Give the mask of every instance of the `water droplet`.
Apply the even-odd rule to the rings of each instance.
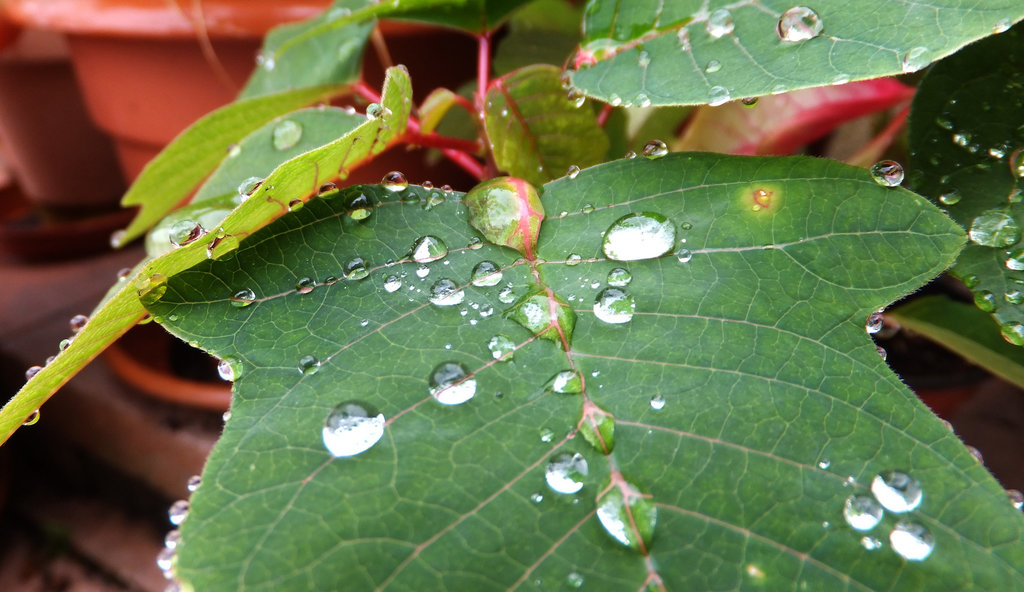
[[[289,119],[285,119],[277,124],[274,128],[272,134],[274,147],[279,150],[286,150],[294,147],[301,139],[303,131],[301,124]]]
[[[572,588],[577,589],[581,588],[584,583],[584,577],[577,572],[574,571],[569,573],[566,580],[568,585]]]
[[[1024,291],[1016,289],[1011,289],[1004,294],[1004,298],[1008,303],[1013,304],[1024,304]]]
[[[581,375],[577,372],[572,370],[565,370],[559,372],[549,381],[554,392],[562,394],[577,394],[583,392],[583,387]]]
[[[566,175],[569,179],[575,179],[579,174],[581,170],[579,166],[574,165],[570,165],[567,170]]]
[[[223,381],[233,382],[235,379],[235,371],[232,364],[235,361],[229,357],[219,361],[217,367],[218,374]]]
[[[508,361],[512,361],[512,354],[515,350],[515,344],[512,339],[504,335],[499,334],[492,337],[488,343],[488,348],[491,352],[493,359],[497,360]]]
[[[347,457],[359,454],[374,446],[383,436],[386,422],[384,415],[368,403],[352,400],[340,404],[332,409],[326,418],[322,433],[322,440],[329,453],[335,457]]]
[[[383,286],[386,292],[390,293],[394,293],[402,287],[402,283],[401,279],[397,276],[393,275],[389,275],[385,280]]]
[[[79,314],[72,317],[69,322],[69,327],[72,333],[76,334],[82,330],[85,326],[88,321],[88,316]]]
[[[880,185],[887,187],[894,187],[900,185],[904,178],[904,168],[898,163],[891,160],[883,160],[872,166],[870,171],[873,179]]]
[[[557,493],[570,494],[578,492],[584,486],[583,482],[589,471],[586,459],[580,453],[560,453],[550,459],[545,471],[545,479],[549,487]]]
[[[328,182],[321,185],[318,191],[318,198],[328,199],[336,196],[340,194],[340,190],[335,183]]]
[[[354,196],[348,201],[347,208],[347,216],[353,220],[361,221],[369,218],[373,211],[373,207],[369,198],[365,194],[361,193]]]
[[[604,530],[617,542],[639,551],[648,549],[657,521],[657,509],[650,497],[645,495],[633,484],[620,478],[620,482],[606,488],[606,492],[597,498],[597,516]]]
[[[663,396],[659,394],[652,397],[649,402],[650,406],[653,410],[660,410],[664,408],[666,404],[666,400]]]
[[[580,90],[576,88],[574,88],[567,91],[567,98],[570,103],[576,108],[582,107],[585,103],[586,99],[586,95]]]
[[[238,307],[246,307],[253,303],[256,299],[255,293],[250,289],[244,289],[237,292],[229,298],[233,306]]]
[[[189,510],[189,502],[185,500],[178,500],[171,505],[168,511],[168,516],[170,523],[177,526],[182,524],[187,517]]]
[[[366,115],[367,119],[374,120],[378,119],[385,115],[385,108],[378,103],[370,103],[366,108]]]
[[[867,318],[865,325],[866,332],[869,334],[876,334],[880,332],[884,323],[884,319],[881,312],[875,312],[870,314]]]
[[[421,279],[426,278],[430,272],[429,268],[425,265],[420,265],[415,271],[416,276]]]
[[[304,375],[312,375],[317,373],[321,366],[321,361],[316,357],[312,355],[308,355],[301,357],[298,363],[298,370]]]
[[[402,192],[406,190],[409,184],[407,179],[403,173],[396,171],[392,171],[386,174],[385,174],[381,181],[381,185],[387,190],[394,193]]]
[[[731,98],[729,90],[722,86],[714,86],[709,89],[708,102],[709,106],[718,106],[728,102]]]
[[[1009,500],[1011,504],[1015,509],[1019,510],[1024,509],[1024,494],[1020,490],[1014,489],[1008,489],[1006,492]]]
[[[169,574],[173,569],[176,557],[176,550],[172,547],[165,547],[158,552],[156,559],[156,564],[160,570],[166,574]]]
[[[708,35],[715,40],[733,32],[734,28],[734,23],[733,18],[729,10],[723,9],[713,11],[709,16],[705,26]]]
[[[432,262],[443,258],[447,255],[448,251],[447,247],[442,240],[433,236],[427,235],[420,238],[413,244],[411,252],[411,257],[415,262],[422,263]]]
[[[873,529],[881,520],[884,512],[882,508],[873,498],[863,495],[852,495],[846,499],[843,510],[844,518],[849,525],[856,530],[865,531]]]
[[[875,476],[871,484],[871,491],[879,503],[886,509],[895,513],[902,513],[912,511],[920,505],[923,495],[920,483],[905,473],[898,471],[885,471]]]
[[[195,492],[199,488],[201,484],[201,477],[198,475],[192,475],[187,479],[186,483],[186,487],[187,491],[191,492]]]
[[[354,257],[345,264],[344,271],[344,276],[346,280],[352,281],[356,281],[364,279],[369,275],[369,271],[364,259],[360,257]]]
[[[617,94],[613,93],[609,95],[609,104],[614,107],[622,106],[622,99]]]
[[[304,202],[300,199],[295,199],[288,202],[288,208],[289,212],[294,212],[302,209]]]
[[[668,253],[675,246],[676,234],[674,225],[663,215],[652,212],[640,212],[626,215],[615,221],[605,232],[602,248],[604,253],[609,259],[623,261],[651,259]]]
[[[471,275],[471,284],[478,287],[489,287],[497,285],[502,279],[502,273],[499,267],[494,263],[486,260],[478,263],[473,269]]]
[[[992,29],[993,33],[997,34],[1005,32],[1011,28],[1012,24],[1012,20],[1008,18],[1003,18],[1005,19],[1001,19],[994,24]]]
[[[553,431],[547,428],[543,428],[540,432],[540,438],[541,442],[546,443],[550,443],[553,439],[554,435]]]
[[[30,367],[25,371],[25,376],[26,380],[30,380],[44,368],[38,365],[34,365]]]
[[[708,61],[703,71],[708,74],[712,74],[717,72],[721,70],[722,64],[717,60],[713,59]]]
[[[181,539],[181,535],[180,530],[175,528],[171,530],[165,535],[164,542],[164,547],[170,549],[175,549],[179,544]]]
[[[830,83],[831,85],[836,86],[843,85],[849,83],[851,79],[850,75],[843,73],[841,73],[834,76]]]
[[[660,158],[668,154],[668,147],[663,141],[655,139],[647,142],[641,151],[641,155],[652,160]]]
[[[433,284],[431,288],[430,302],[438,306],[452,306],[462,303],[465,297],[465,293],[453,280],[446,278],[442,278]]]
[[[882,542],[878,539],[873,537],[867,536],[863,536],[860,541],[863,548],[870,551],[876,550],[882,547]]]
[[[911,522],[901,521],[894,527],[889,536],[890,543],[894,551],[908,561],[922,561],[930,555],[934,547],[934,539],[930,532],[924,526]]]
[[[227,152],[227,158],[234,158],[240,155],[241,151],[240,145],[236,143],[232,143],[228,145]]]
[[[819,469],[823,470],[827,470],[831,465],[831,460],[827,458],[823,458],[818,461],[817,465]]]
[[[823,29],[823,23],[815,11],[805,6],[795,6],[782,13],[777,25],[777,33],[780,39],[787,42],[801,42],[811,39],[820,35]]]
[[[446,405],[458,405],[470,400],[476,393],[476,380],[470,376],[465,366],[456,362],[447,362],[439,365],[432,372],[429,382],[429,393],[440,403]]]
[[[307,277],[303,277],[296,281],[295,287],[295,291],[300,294],[307,294],[313,291],[316,286],[316,281],[311,278]]]
[[[677,254],[677,260],[681,263],[688,263],[692,258],[692,252],[687,249],[680,249]]]
[[[962,198],[960,192],[954,189],[950,191],[943,193],[938,197],[938,201],[944,205],[951,206],[956,204],[960,202]]]
[[[498,297],[499,301],[505,304],[510,304],[515,301],[515,294],[513,289],[510,285],[505,287],[499,292]]]
[[[1008,212],[1001,210],[990,210],[974,218],[970,226],[969,236],[972,241],[979,245],[999,248],[1009,247],[1019,242],[1021,235],[1020,227],[1014,217]]]
[[[167,278],[161,274],[154,274],[149,277],[141,277],[137,278],[134,284],[140,301],[145,307],[154,304],[160,300],[167,291]]]
[[[606,280],[609,285],[615,287],[625,287],[631,282],[632,277],[629,271],[623,268],[619,267],[613,269],[609,272]]]
[[[41,416],[39,409],[36,409],[31,412],[23,422],[21,426],[31,426],[37,424]]]
[[[905,73],[914,72],[926,66],[930,61],[929,52],[928,48],[919,46],[913,48],[906,53],[902,62],[902,71]]]
[[[629,322],[633,317],[635,310],[635,301],[632,295],[618,288],[608,287],[598,294],[595,300],[593,311],[596,317],[608,324],[621,324]]]
[[[971,455],[980,463],[984,463],[983,456],[980,450],[975,447],[967,445],[966,448]]]

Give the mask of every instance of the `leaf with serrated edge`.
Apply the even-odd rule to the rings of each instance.
[[[981,10],[954,0],[931,0],[923,2],[851,3],[845,0],[819,0],[809,4],[821,23],[820,35],[801,41],[782,41],[778,32],[780,17],[796,3],[783,1],[727,2],[723,0],[680,0],[672,2],[589,2],[584,16],[584,40],[573,61],[572,83],[588,95],[610,103],[666,105],[702,104],[903,73],[918,69],[1024,17],[1024,4],[1016,0],[990,0]]]
[[[923,284],[951,261],[964,241],[963,232],[923,199],[903,189],[879,187],[866,171],[824,160],[675,154],[657,160],[635,159],[600,165],[542,187],[545,210],[569,212],[544,221],[533,261],[509,249],[480,243],[456,194],[438,205],[435,191],[412,187],[397,195],[379,187],[353,187],[375,203],[372,215],[359,221],[346,216],[345,199],[316,200],[253,237],[230,259],[206,262],[170,280],[167,295],[151,309],[177,334],[236,364],[235,401],[183,527],[175,575],[196,589],[262,589],[501,590],[563,585],[573,572],[594,589],[738,589],[891,590],[1022,589],[1024,521],[992,477],[886,367],[863,329],[867,314]],[[874,474],[891,469],[906,470],[923,485],[924,502],[910,514],[890,515],[870,534],[851,530],[842,519],[846,496],[866,493]],[[625,262],[604,259],[601,233],[630,212],[657,212],[676,225],[676,246],[662,257]],[[354,398],[380,411],[388,421],[380,441],[356,457],[332,458],[321,441],[325,418],[334,406]],[[508,316],[507,286],[517,298],[543,289],[575,307],[578,319],[565,344],[537,338]],[[629,269],[636,312],[626,324],[605,325],[593,315],[594,298],[616,266]],[[923,524],[937,541],[928,560],[908,563],[891,550],[886,537],[900,518]],[[461,405],[441,405],[431,397],[429,377],[443,363],[463,364],[475,396]],[[578,453],[588,463],[577,494],[551,491],[543,475],[550,458],[564,452]],[[615,450],[606,457],[577,434],[583,413],[594,404],[615,416]],[[409,258],[413,243],[429,233],[447,244],[446,257],[422,264]],[[473,268],[485,259],[502,269],[501,281],[492,286],[470,284]],[[440,306],[429,301],[432,285],[449,278],[463,293]],[[580,389],[552,392],[550,378],[569,368],[580,372]],[[332,280],[356,256],[370,272],[364,279]],[[496,334],[508,337],[516,349],[497,360],[487,345]],[[248,307],[234,308],[227,298],[238,289],[253,289],[258,299]],[[294,283],[305,276],[321,284],[301,295]],[[865,533],[885,541],[875,552],[861,547]],[[625,524],[613,540],[600,523],[616,520]],[[305,355],[319,359],[316,373],[299,371]]]
[[[135,280],[161,275],[170,277],[208,258],[208,250],[228,236],[240,241],[287,213],[292,202],[302,203],[314,198],[323,183],[338,176],[345,177],[347,170],[391,145],[405,131],[409,116],[412,90],[408,74],[403,68],[389,68],[384,81],[381,104],[386,108],[380,118],[368,120],[334,142],[302,154],[282,165],[269,175],[259,191],[229,214],[220,226],[194,242],[177,249],[138,268],[132,278],[113,288],[111,294],[91,316],[91,320],[74,341],[55,360],[24,385],[0,411],[0,443],[6,440],[21,424],[27,414],[38,408],[74,374],[145,315],[139,300]],[[226,248],[214,253],[222,257],[229,252]]]

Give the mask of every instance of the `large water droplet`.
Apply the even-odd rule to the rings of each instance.
[[[403,173],[396,171],[391,171],[382,177],[381,185],[387,190],[394,193],[397,193],[405,191],[409,184],[407,178]]]
[[[206,229],[197,221],[190,219],[183,219],[174,223],[170,228],[168,232],[168,239],[172,246],[179,247],[189,244],[199,239],[207,233]]]
[[[551,458],[545,470],[545,478],[549,487],[557,493],[570,494],[578,492],[584,486],[583,482],[589,471],[586,459],[580,453],[561,453]]]
[[[369,449],[380,440],[384,432],[386,422],[383,414],[367,403],[353,400],[345,402],[335,407],[327,416],[322,433],[323,443],[333,457],[346,457],[356,455]]]
[[[856,530],[863,531],[871,530],[879,523],[883,515],[883,509],[873,498],[863,495],[852,495],[846,499],[843,510],[844,518],[849,525]]]
[[[777,33],[780,39],[787,42],[801,42],[811,39],[820,35],[823,29],[823,24],[818,14],[813,10],[805,6],[795,6],[782,13],[777,25]]]
[[[650,212],[640,212],[626,215],[615,221],[608,229],[605,234],[602,247],[604,253],[609,259],[622,261],[641,260],[655,258],[671,251],[675,243],[676,233],[674,224],[661,214]]]
[[[898,163],[891,160],[883,160],[872,166],[870,170],[873,179],[880,185],[887,187],[894,187],[900,185],[904,178],[904,168]]]
[[[427,235],[420,238],[412,245],[411,256],[413,260],[419,263],[423,263],[432,262],[443,258],[447,255],[448,251],[447,247],[442,240],[433,236]]]
[[[512,360],[512,354],[515,349],[515,344],[512,339],[504,335],[499,334],[492,337],[488,343],[488,348],[491,352],[493,359],[497,360],[508,361]]]
[[[927,558],[934,548],[934,539],[928,529],[921,525],[913,522],[901,521],[894,528],[889,536],[890,543],[894,551],[908,561],[921,561]]]
[[[354,257],[345,264],[344,271],[344,276],[346,280],[353,281],[361,280],[367,277],[369,273],[365,260],[360,257]]]
[[[273,144],[276,149],[281,150],[289,149],[295,146],[301,139],[303,131],[301,124],[289,119],[285,119],[277,124],[273,130]]]
[[[430,302],[438,306],[452,306],[462,303],[465,297],[465,292],[453,281],[447,278],[443,278],[432,284],[430,296]]]
[[[919,46],[913,48],[906,53],[902,62],[902,71],[906,73],[918,71],[930,62],[929,52],[928,48]]]
[[[733,18],[729,10],[723,9],[713,11],[709,16],[705,27],[707,32],[712,38],[717,39],[733,32],[734,28],[734,23]]]
[[[353,220],[360,221],[367,219],[373,213],[373,207],[369,198],[365,194],[361,193],[352,197],[347,204],[347,216]]]
[[[458,405],[470,400],[476,393],[476,380],[470,376],[467,368],[462,364],[455,362],[446,362],[437,366],[431,374],[429,382],[429,392],[440,403],[446,405]]]
[[[234,358],[228,357],[219,361],[217,367],[218,374],[222,380],[230,382],[234,381],[236,377],[236,373],[233,364],[239,363]]]
[[[307,294],[313,291],[317,284],[316,281],[308,277],[304,277],[297,280],[295,286],[295,291],[300,294]]]
[[[718,106],[727,102],[731,99],[731,95],[728,89],[722,86],[714,86],[709,89],[708,102],[709,106]]]
[[[165,575],[172,571],[177,555],[174,547],[165,547],[158,552],[156,559],[156,565]]]
[[[494,263],[490,261],[482,261],[473,268],[471,275],[471,282],[474,286],[481,287],[489,287],[497,285],[502,279],[502,273],[499,267]]]
[[[168,516],[170,523],[177,526],[182,524],[187,517],[190,505],[188,501],[184,500],[178,500],[171,505],[168,511]]]
[[[557,393],[564,394],[577,394],[582,392],[583,388],[581,375],[577,372],[572,370],[564,370],[556,374],[550,381],[552,390]]]
[[[383,286],[386,292],[390,293],[394,293],[402,287],[402,283],[401,279],[397,276],[393,275],[389,275],[385,280]]]
[[[923,493],[919,482],[905,473],[898,471],[885,471],[875,476],[871,484],[871,491],[879,503],[886,509],[895,513],[902,513],[912,511],[920,505],[923,497]]]
[[[970,226],[969,233],[970,240],[982,246],[1001,248],[1012,246],[1020,241],[1021,235],[1020,226],[1010,213],[1002,210],[990,210],[974,218]]]
[[[244,289],[237,292],[229,298],[233,306],[238,307],[244,307],[248,306],[254,302],[256,298],[255,293],[250,289]]]
[[[299,371],[304,375],[312,375],[317,373],[321,366],[321,361],[316,357],[312,355],[307,355],[300,358],[300,359],[297,365]]]
[[[638,551],[649,549],[650,542],[657,522],[657,509],[649,497],[642,494],[638,487],[623,480],[606,488],[606,492],[597,499],[597,515],[600,523],[606,532],[617,542]]]
[[[595,300],[593,311],[597,318],[609,324],[621,324],[629,322],[633,317],[635,310],[635,301],[632,295],[618,288],[608,287],[598,294]]]
[[[641,155],[652,160],[660,158],[668,154],[668,148],[664,141],[655,139],[647,142],[641,151]]]
[[[615,287],[625,287],[631,282],[632,277],[629,271],[623,268],[615,268],[608,272],[607,281],[608,285]]]

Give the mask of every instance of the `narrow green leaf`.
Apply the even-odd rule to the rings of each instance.
[[[946,347],[992,373],[1016,385],[1024,387],[1024,350],[1008,343],[1001,337],[999,328],[986,313],[968,304],[957,302],[941,296],[932,296],[917,299],[886,312],[902,326],[928,338]]]
[[[608,139],[597,122],[592,110],[579,108],[570,100],[561,84],[559,70],[552,66],[537,65],[522,69],[493,81],[487,93],[484,123],[495,161],[499,168],[533,183],[538,184],[565,174],[569,166],[585,167],[603,160],[608,147]]]
[[[663,105],[721,104],[729,100],[915,71],[967,44],[1009,26],[1024,17],[1024,6],[1016,0],[991,0],[982,9],[953,0],[933,0],[910,3],[852,3],[842,0],[819,0],[809,7],[776,0],[753,3],[688,0],[672,2],[603,2],[592,0],[585,10],[583,44],[575,56],[571,82],[588,95],[616,105],[640,104]]]
[[[457,94],[446,88],[437,88],[428,95],[419,108],[421,127],[421,132],[426,134],[434,131],[451,108],[457,104]]]
[[[151,308],[173,331],[232,363],[236,378],[231,416],[194,495],[177,557],[176,576],[195,589],[263,589],[500,590],[585,585],[593,589],[696,589],[937,590],[1024,588],[1024,521],[989,474],[887,368],[863,329],[865,316],[920,285],[950,262],[965,240],[959,228],[914,193],[878,186],[864,170],[808,158],[773,159],[681,154],[598,165],[542,188],[544,209],[569,213],[543,221],[535,260],[480,240],[458,196],[412,186],[398,193],[378,187],[349,187],[339,199],[316,200],[258,233],[230,258],[205,262],[171,279],[165,296]],[[850,495],[867,496],[874,476],[906,470],[924,491],[920,505],[904,513],[887,512],[872,530],[854,531],[843,517]],[[541,339],[512,315],[532,293],[572,307],[575,321],[560,340]],[[657,233],[634,245],[618,245],[626,216],[654,217],[669,221],[667,253]],[[892,547],[920,526],[935,543],[924,561],[905,561]],[[600,307],[613,286],[633,301],[610,317]],[[351,217],[347,200],[356,195],[372,201],[370,216]],[[229,299],[238,290],[253,290],[252,304],[238,308]],[[628,254],[629,261],[608,260],[607,252]]]
[[[973,291],[979,308],[992,314],[1012,343],[1024,346],[1024,254],[1021,229],[1024,224],[1024,65],[1024,31],[1020,26],[974,45],[934,66],[922,81],[912,106],[909,122],[909,145],[911,153],[908,179],[913,189],[931,198],[969,232],[971,240],[951,271]]]

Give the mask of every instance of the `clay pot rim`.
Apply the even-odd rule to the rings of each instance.
[[[4,7],[9,19],[24,26],[51,29],[71,34],[86,34],[129,37],[160,37],[195,38],[204,33],[215,38],[241,38],[262,37],[271,28],[281,23],[306,19],[319,14],[330,4],[330,0],[295,0],[264,3],[254,10],[251,0],[201,0],[201,14],[193,11],[193,2],[187,0],[6,0]]]

